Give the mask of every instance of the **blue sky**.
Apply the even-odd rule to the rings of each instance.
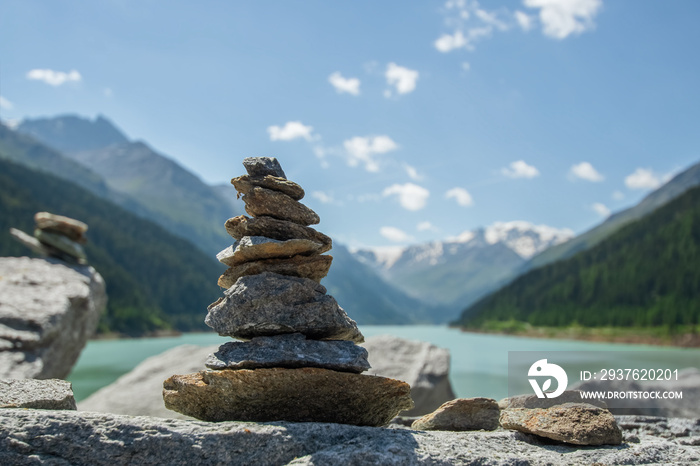
[[[67,1],[7,0],[0,7],[0,118],[7,120],[72,113],[92,117],[103,113],[133,139],[141,139],[211,183],[222,183],[244,172],[240,161],[246,156],[278,156],[289,178],[300,183],[308,191],[305,203],[321,214],[321,230],[350,246],[385,246],[444,239],[493,222],[519,220],[582,232],[600,222],[608,213],[632,205],[674,173],[700,160],[700,53],[700,1],[581,0],[455,1],[246,1]]]

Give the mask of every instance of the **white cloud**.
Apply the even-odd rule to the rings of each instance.
[[[406,94],[414,91],[416,87],[416,82],[420,76],[418,71],[399,66],[392,62],[388,64],[385,74],[387,84],[394,87],[397,93],[402,94]]]
[[[533,24],[533,20],[530,16],[523,12],[518,10],[519,11],[515,11],[514,15],[517,22],[523,31],[528,31],[532,28]]]
[[[393,242],[404,242],[412,240],[412,237],[403,231],[397,228],[389,226],[384,226],[380,228],[380,234],[387,239]]]
[[[397,195],[401,206],[406,209],[414,211],[422,209],[426,204],[430,194],[428,190],[422,187],[412,183],[406,183],[404,184],[395,184],[388,187],[382,192],[383,196]]]
[[[591,208],[602,217],[606,218],[610,215],[611,211],[608,207],[601,203],[595,203],[593,204],[592,204]]]
[[[540,9],[539,14],[539,18],[543,28],[543,33],[548,36],[557,39],[563,39],[572,34],[579,34],[595,27],[593,20],[600,9],[602,5],[602,0],[524,0],[524,6],[531,8]]]
[[[625,177],[624,181],[626,186],[630,189],[657,189],[662,183],[662,176],[655,173],[650,169],[638,168],[633,173]]]
[[[539,176],[539,172],[537,168],[533,166],[528,164],[522,160],[520,160],[510,163],[508,168],[503,168],[500,172],[504,175],[511,178],[533,178]]]
[[[418,172],[415,167],[412,166],[407,164],[404,164],[404,168],[408,176],[413,180],[419,181],[423,178]]]
[[[67,82],[80,82],[82,78],[81,74],[76,70],[72,70],[68,72],[55,71],[50,69],[32,69],[26,75],[26,79],[41,81],[52,86],[59,86]]]
[[[8,110],[12,110],[14,107],[13,103],[9,101],[9,100],[2,96],[0,96],[0,109]]]
[[[310,195],[314,198],[317,199],[321,202],[326,204],[331,203],[335,201],[333,197],[330,195],[322,191],[315,191]]]
[[[445,195],[446,199],[454,198],[460,206],[467,207],[473,205],[473,199],[469,192],[464,189],[459,187],[455,187],[447,191]]]
[[[458,30],[452,35],[448,34],[444,34],[437,39],[434,43],[435,48],[442,53],[446,53],[456,49],[464,47],[467,45],[467,41],[465,37],[462,32]]]
[[[338,93],[348,93],[356,96],[360,94],[360,80],[357,78],[344,78],[340,72],[335,72],[329,76],[328,80],[334,87]]]
[[[348,156],[348,164],[351,166],[356,166],[360,163],[364,164],[366,170],[370,172],[375,172],[379,171],[379,166],[374,157],[377,154],[383,154],[397,149],[398,145],[388,136],[384,135],[369,137],[354,137],[348,140],[343,143]]]
[[[416,229],[419,231],[438,231],[438,228],[434,226],[431,222],[427,221],[424,221],[417,224]]]
[[[612,195],[613,200],[619,201],[624,199],[625,197],[624,193],[623,193],[620,191],[614,191]]]
[[[588,162],[582,162],[572,166],[570,170],[570,174],[574,177],[593,182],[600,182],[605,178]]]
[[[480,19],[484,23],[488,25],[493,26],[502,31],[505,31],[509,29],[509,26],[498,18],[498,11],[487,11],[477,7],[475,11],[476,17]]]
[[[311,133],[313,130],[313,126],[305,126],[299,121],[291,121],[286,123],[283,127],[273,125],[267,128],[271,141],[281,140],[282,141],[287,141],[302,138],[311,141],[312,137]]]

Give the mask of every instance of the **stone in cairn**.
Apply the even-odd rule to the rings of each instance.
[[[15,239],[32,250],[39,255],[57,258],[69,263],[86,264],[87,260],[82,244],[86,242],[85,234],[88,228],[86,224],[77,220],[68,217],[52,214],[48,212],[39,212],[34,216],[35,224],[34,236],[30,236],[23,231],[11,228],[10,233]]]
[[[229,219],[224,227],[237,242],[217,255],[218,260],[230,267],[218,280],[225,289],[224,296],[209,306],[205,322],[221,335],[243,340],[225,343],[205,361],[207,370],[192,374],[172,376],[164,382],[163,396],[167,408],[205,421],[271,421],[328,422],[375,426],[385,425],[401,411],[413,408],[409,385],[399,380],[360,374],[370,368],[366,350],[358,345],[364,338],[354,322],[320,283],[330,267],[332,257],[321,254],[331,249],[332,239],[308,226],[320,222],[317,214],[299,202],[305,194],[299,185],[288,180],[275,157],[245,158],[243,164],[249,174],[231,180],[252,218],[241,216]]]

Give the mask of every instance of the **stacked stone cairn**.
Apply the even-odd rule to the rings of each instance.
[[[206,360],[207,370],[185,375],[174,375],[164,382],[163,396],[166,408],[206,421],[259,421],[331,422],[357,425],[384,426],[401,411],[413,408],[409,384],[394,379],[360,374],[370,368],[366,350],[356,344],[365,340],[357,326],[320,283],[331,265],[332,257],[323,253],[331,249],[331,239],[308,226],[319,223],[318,215],[300,202],[305,192],[296,182],[288,181],[276,158],[245,158],[243,164],[249,174],[232,179],[232,183],[244,200],[246,212],[253,217],[240,216],[227,220],[225,228],[237,242],[218,254],[217,258],[229,267],[219,279],[218,284],[225,288],[224,296],[209,306],[205,322],[222,336],[229,336],[239,340],[224,344]]]
[[[34,215],[35,225],[34,235],[32,236],[20,230],[11,228],[9,233],[18,241],[40,255],[56,258],[65,262],[82,265],[87,264],[87,257],[82,246],[86,241],[85,233],[89,227],[84,223],[68,217],[52,214],[48,212],[39,212]]]

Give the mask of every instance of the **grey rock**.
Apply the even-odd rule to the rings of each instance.
[[[609,402],[609,410],[615,414],[675,417],[700,417],[700,368],[686,368],[678,372],[678,380],[658,381],[649,381],[641,382],[632,380],[604,381],[594,380],[578,383],[573,388],[584,391],[631,391],[635,392],[642,391],[682,391],[682,399],[617,399]]]
[[[269,423],[234,422],[213,423],[67,411],[30,411],[18,409],[0,410],[0,464],[130,465],[135,464],[202,465],[239,464],[302,465],[338,464],[437,465],[468,464],[513,466],[529,464],[536,465],[566,464],[577,465],[604,464],[692,464],[700,461],[700,448],[681,444],[677,440],[651,434],[641,435],[639,442],[615,446],[581,447],[540,442],[536,437],[512,431],[475,432],[419,432],[403,429],[360,427],[340,424],[279,422]],[[695,433],[686,440],[698,438]]]
[[[76,405],[71,385],[70,383],[62,380],[54,379],[45,380],[25,379],[9,379],[7,380],[0,380],[0,408],[19,408],[65,410],[76,410]]]
[[[53,259],[8,258],[0,258],[0,378],[7,379],[35,378],[39,379],[64,378],[68,375],[88,339],[94,332],[107,300],[104,279],[90,266],[71,266]]]
[[[293,334],[264,337],[257,337],[247,342],[229,342],[221,346],[216,353],[210,355],[206,362],[208,368],[217,370],[226,369],[252,369],[278,367],[289,368],[312,367],[359,373],[367,370],[370,366],[367,360],[367,350],[349,341],[329,341],[307,340],[303,334]]]
[[[310,227],[297,224],[289,221],[277,219],[270,217],[249,218],[245,216],[232,217],[225,222],[225,229],[232,237],[239,240],[245,236],[264,236],[279,240],[298,239],[307,239],[322,244],[321,253],[329,251],[332,247],[332,241],[330,237]]]
[[[365,340],[355,323],[326,291],[325,287],[310,279],[287,276],[267,272],[259,274],[245,276],[238,279],[233,286],[224,291],[225,298],[211,306],[205,320],[206,324],[215,330],[221,335],[244,339],[288,333],[301,333],[312,339],[331,340],[347,340],[359,343]]]
[[[262,236],[245,236],[233,245],[225,249],[216,255],[217,259],[225,265],[232,266],[246,262],[264,259],[279,258],[287,258],[297,255],[305,255],[320,254],[323,248],[323,244],[306,239],[291,239],[282,241]]]
[[[622,434],[613,416],[608,410],[584,403],[566,403],[547,408],[511,408],[501,412],[500,421],[501,426],[507,429],[512,429],[562,442],[579,445],[619,445],[622,441]]]
[[[412,341],[388,335],[369,337],[363,345],[369,352],[369,361],[372,367],[368,373],[406,381],[411,387],[411,396],[415,404],[414,409],[401,413],[405,416],[420,416],[433,412],[444,403],[455,398],[449,379],[450,356],[449,351],[426,342]]]
[[[538,398],[535,394],[519,395],[502,399],[497,403],[502,410],[514,408],[526,408],[530,409],[537,408],[548,408],[557,405],[567,403],[585,403],[605,409],[608,409],[607,405],[604,401],[595,399],[582,398],[580,390],[568,390],[555,398]]]
[[[82,246],[76,242],[61,234],[57,233],[53,233],[46,230],[36,229],[34,233],[35,238],[40,242],[48,245],[75,259],[80,263],[85,264],[87,258],[84,250]]]
[[[175,373],[188,373],[201,370],[209,354],[217,350],[218,346],[201,347],[193,345],[182,345],[146,359],[129,372],[119,377],[116,381],[94,393],[84,400],[78,402],[78,410],[85,411],[107,412],[118,414],[151,416],[164,418],[183,419],[191,419],[184,415],[167,409],[163,403],[162,392],[163,381]]]
[[[500,411],[497,403],[494,399],[478,397],[479,398],[461,398],[449,401],[440,406],[437,410],[413,422],[411,428],[418,430],[443,430],[450,431],[487,430],[494,430],[499,427],[499,421]]]
[[[248,157],[243,160],[243,165],[249,175],[253,177],[269,175],[286,179],[286,176],[278,160],[273,157]]]
[[[218,278],[218,285],[224,288],[229,288],[235,284],[238,279],[244,276],[256,275],[267,272],[288,276],[304,278],[319,282],[327,275],[331,265],[333,257],[329,255],[317,255],[307,256],[298,255],[287,258],[263,259],[246,262],[230,267]]]
[[[269,189],[282,192],[295,200],[300,200],[304,197],[305,193],[301,186],[291,181],[278,177],[268,175],[260,177],[252,177],[248,175],[233,178],[231,182],[239,194],[247,194],[254,186],[258,186]]]
[[[12,237],[20,243],[25,246],[31,250],[35,253],[41,256],[48,256],[52,254],[55,250],[41,243],[34,237],[20,230],[14,228],[10,228],[9,232]]]
[[[254,217],[268,216],[282,220],[287,220],[305,226],[319,223],[320,219],[317,213],[305,205],[295,200],[289,196],[281,192],[268,189],[257,186],[255,186],[242,197],[245,204],[245,208],[246,212]]]

